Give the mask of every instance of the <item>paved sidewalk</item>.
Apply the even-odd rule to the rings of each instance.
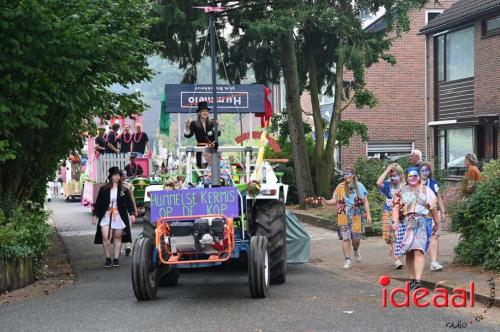
[[[356,263],[352,256],[353,266],[350,270],[342,270],[344,261],[341,244],[336,231],[331,230],[305,223],[305,227],[311,236],[311,263],[329,268],[341,275],[363,281],[378,283],[378,278],[382,275],[387,275],[393,279],[404,280],[408,277],[406,269],[396,270],[389,255],[389,248],[380,237],[370,237],[362,240],[360,250],[362,257],[362,263]],[[439,261],[444,266],[444,270],[437,272],[430,272],[430,258],[427,254],[423,279],[425,286],[431,289],[438,285],[448,288],[461,287],[468,289],[470,281],[474,281],[475,287],[476,301],[486,304],[490,297],[490,286],[488,280],[493,278],[497,286],[495,306],[500,307],[500,274],[485,271],[476,267],[471,268],[458,265],[453,263],[454,255],[453,248],[458,244],[459,234],[451,232],[443,231],[440,240]]]

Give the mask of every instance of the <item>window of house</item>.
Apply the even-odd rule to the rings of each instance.
[[[438,73],[438,80],[442,82],[445,78],[445,65],[444,67],[445,59],[445,35],[442,35],[437,38],[437,58],[438,64],[439,64],[437,69]]]
[[[426,20],[425,24],[426,24],[443,12],[443,10],[428,10],[430,11],[426,11]]]
[[[454,129],[446,129],[446,143],[445,150],[444,154],[446,158],[446,165],[448,169],[464,169],[465,167],[464,160],[467,153],[473,152],[473,128],[458,128]]]
[[[475,76],[474,75],[474,26],[450,32],[436,37],[436,45],[437,51],[436,55],[437,61],[437,66],[438,80],[443,81],[451,81]]]
[[[446,163],[446,130],[442,129],[440,129],[438,133],[438,156],[439,168],[441,169],[445,169]]]
[[[500,16],[497,16],[497,17],[486,20],[483,23],[483,35],[487,36],[496,34],[500,33]]]
[[[400,157],[408,156],[413,148],[413,142],[391,142],[386,143],[368,142],[367,149],[367,155],[374,158],[396,160]]]

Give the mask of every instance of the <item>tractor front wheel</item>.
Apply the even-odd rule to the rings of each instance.
[[[248,260],[248,272],[251,298],[263,298],[268,297],[270,280],[269,257],[267,249],[267,240],[265,236],[258,234],[250,239],[249,255]]]
[[[138,301],[150,300],[155,299],[158,287],[158,270],[156,266],[154,266],[152,258],[155,249],[154,244],[152,239],[148,237],[140,237],[135,240],[132,256],[132,263],[131,274],[134,293]]]

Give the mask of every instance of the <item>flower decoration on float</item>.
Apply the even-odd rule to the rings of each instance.
[[[254,180],[247,184],[247,193],[252,196],[256,196],[260,193],[261,187],[260,183],[258,181]]]

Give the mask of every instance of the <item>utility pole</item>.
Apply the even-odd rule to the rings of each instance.
[[[210,7],[205,10],[209,12],[210,22],[209,26],[210,40],[211,65],[212,77],[212,87],[213,103],[214,125],[214,132],[216,152],[212,156],[211,166],[212,180],[212,186],[220,186],[220,162],[219,157],[217,152],[218,142],[218,136],[219,128],[218,124],[217,101],[217,93],[216,70],[216,15],[217,7]]]

